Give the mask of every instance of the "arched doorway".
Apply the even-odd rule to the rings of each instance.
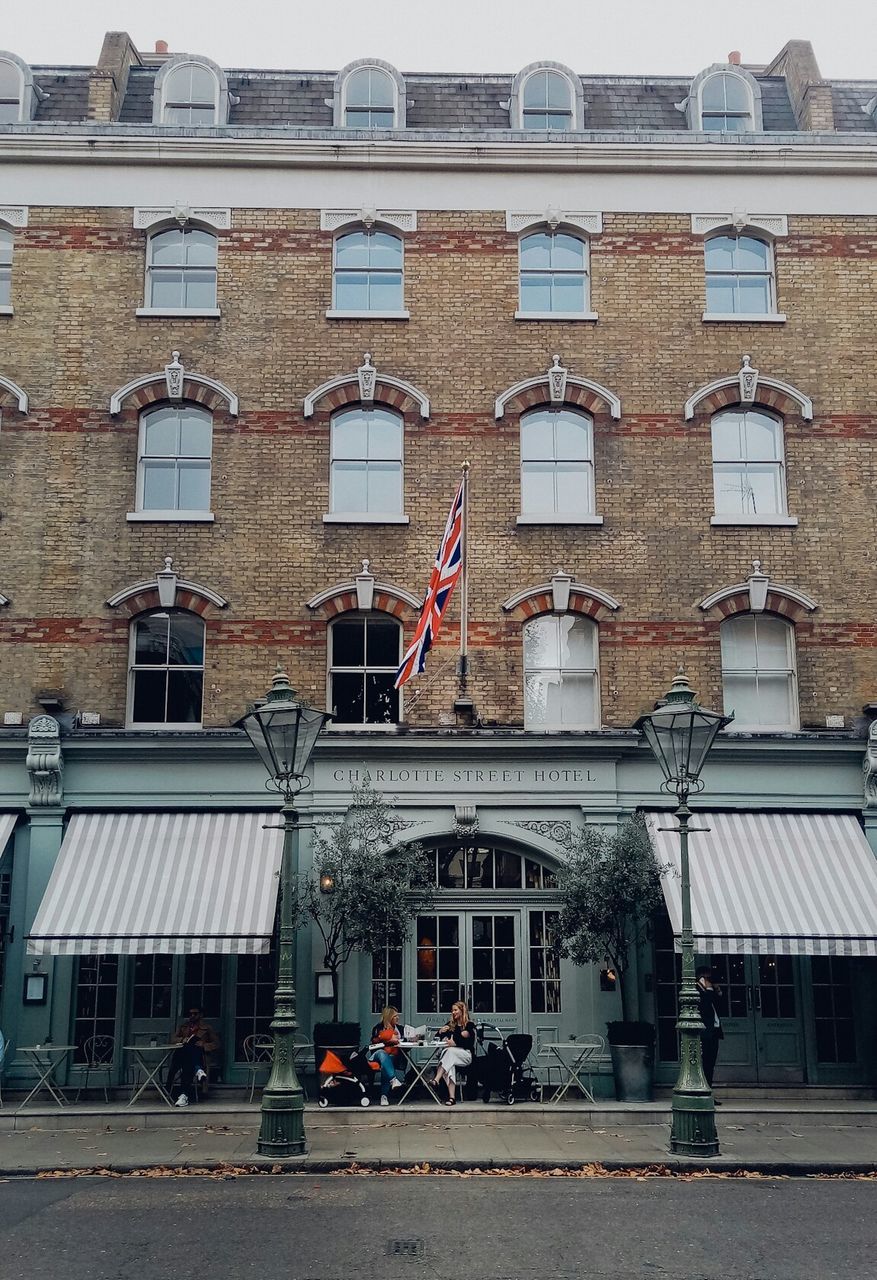
[[[414,917],[412,934],[404,949],[373,958],[372,1006],[376,1012],[384,1002],[401,1004],[407,1024],[435,1026],[444,1021],[453,1002],[465,998],[475,1019],[508,1031],[529,1031],[539,1041],[559,1037],[564,1009],[564,986],[570,987],[555,944],[559,905],[554,867],[531,851],[493,841],[463,841],[448,839],[427,846],[435,860],[436,896],[433,908]]]

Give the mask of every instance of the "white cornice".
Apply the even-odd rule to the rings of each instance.
[[[776,141],[754,144],[625,141],[543,142],[483,138],[463,141],[273,137],[188,137],[118,136],[89,132],[74,135],[28,132],[4,135],[0,141],[0,161],[100,164],[129,162],[167,166],[279,166],[297,162],[307,167],[413,169],[448,168],[454,169],[618,172],[679,171],[790,173],[877,173],[877,142],[867,140],[845,145],[820,142]]]

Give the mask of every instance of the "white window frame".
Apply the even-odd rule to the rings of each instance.
[[[544,524],[567,525],[586,524],[603,525],[603,517],[596,513],[596,477],[594,451],[594,423],[593,416],[577,406],[564,403],[556,405],[546,404],[533,406],[519,416],[519,487],[521,508],[516,524]],[[534,459],[525,460],[523,456],[523,433],[525,420],[536,414],[548,415],[555,419],[563,413],[568,413],[584,420],[588,429],[589,458],[585,460],[586,464],[587,487],[580,511],[564,511],[542,512],[526,511],[523,504],[524,482],[524,469],[526,462],[538,461]],[[558,460],[552,440],[552,458],[547,457],[541,461],[554,463],[556,476],[558,466],[567,460]]]
[[[571,113],[570,126],[568,130],[549,130],[546,132],[574,132],[583,129],[584,109],[584,99],[581,78],[570,68],[563,64],[551,61],[538,61],[529,64],[520,70],[512,80],[510,96],[508,102],[499,104],[508,108],[510,128],[524,131],[523,92],[525,83],[536,72],[553,72],[562,76],[568,83],[570,94],[569,100]]]
[[[602,721],[600,665],[600,646],[599,625],[595,620],[582,613],[557,613],[553,614],[539,614],[527,620],[522,629],[523,685],[524,707],[524,730],[530,732],[555,732],[600,730]],[[559,723],[547,722],[533,722],[528,719],[526,688],[528,675],[556,671],[559,675],[562,690],[564,674],[575,675],[587,675],[593,677],[595,719],[593,723],[577,722]],[[546,618],[557,624],[558,630],[562,620],[570,616],[576,621],[580,620],[593,629],[595,664],[593,668],[577,667],[563,668],[529,666],[527,660],[527,632],[532,624],[543,622]]]
[[[144,611],[131,618],[129,626],[127,697],[126,702],[126,728],[137,730],[149,730],[199,731],[203,729],[205,684],[207,663],[207,627],[204,619],[192,610],[160,607]],[[197,722],[142,722],[133,720],[135,671],[160,670],[166,673],[170,670],[200,670],[202,674],[202,693],[201,716]],[[159,614],[170,615],[174,613],[183,613],[198,619],[202,626],[202,664],[199,668],[192,665],[183,667],[169,664],[163,667],[157,664],[137,666],[135,662],[136,648],[135,636],[137,623],[147,617]]]
[[[222,314],[217,304],[212,307],[176,307],[156,306],[152,305],[152,287],[154,266],[152,262],[153,246],[156,238],[170,231],[180,230],[184,235],[190,231],[199,231],[212,237],[215,251],[215,263],[212,269],[214,274],[214,302],[218,303],[218,260],[219,238],[214,228],[191,221],[187,221],[182,225],[176,222],[165,222],[151,228],[147,236],[146,243],[144,278],[144,305],[136,310],[136,316],[140,317],[217,318]],[[182,266],[167,269],[185,271],[189,268]],[[159,273],[164,268],[158,267]],[[201,270],[205,268],[191,268]]]
[[[12,276],[14,257],[14,231],[0,220],[0,249],[4,244],[8,245],[8,260],[9,288],[8,301],[4,302],[0,301],[0,315],[14,315],[14,308],[12,302]],[[0,270],[5,265],[0,261]]]
[[[527,124],[527,115],[542,114],[542,110],[526,107],[526,93],[529,82],[536,76],[555,76],[566,85],[567,97],[567,110],[551,111],[546,107],[544,114],[565,115],[568,119],[568,125],[560,129],[548,125],[532,126],[533,130],[572,132],[575,126],[576,116],[575,90],[566,73],[556,68],[540,66],[531,70],[523,80],[520,89],[520,105],[521,129],[528,130],[532,127]]]
[[[227,125],[232,96],[229,92],[227,77],[223,69],[210,59],[202,55],[180,53],[163,62],[156,76],[153,97],[153,124],[173,128],[210,128]],[[208,124],[183,124],[165,120],[166,109],[169,105],[166,87],[177,70],[189,66],[199,66],[211,75],[214,85],[214,120]],[[197,105],[180,103],[174,105]]]
[[[728,67],[713,71],[702,79],[698,87],[698,109],[701,131],[723,133],[731,132],[738,133],[744,133],[753,132],[755,121],[754,96],[750,85],[746,79]],[[704,92],[709,82],[719,77],[726,77],[735,79],[743,85],[746,95],[748,106],[748,110],[733,110],[715,111],[711,109],[705,109],[703,105]],[[703,122],[705,117],[717,118],[720,116],[726,118],[743,119],[748,119],[750,123],[749,127],[741,130],[704,130]]]
[[[353,223],[341,227],[333,237],[332,256],[332,305],[325,313],[327,318],[336,319],[409,320],[410,312],[404,307],[405,295],[405,239],[397,226],[375,222],[369,225],[362,223]],[[401,294],[402,308],[395,310],[361,309],[363,308],[341,309],[336,304],[336,288],[338,275],[337,258],[337,245],[342,238],[352,234],[370,235],[377,232],[390,236],[398,240],[401,252]],[[390,268],[357,268],[359,272],[382,274],[390,274]],[[342,272],[355,269],[341,268]]]
[[[709,521],[713,526],[797,526],[799,519],[790,515],[788,509],[788,494],[785,449],[785,423],[781,414],[774,410],[767,409],[756,403],[752,405],[729,405],[712,415],[710,423],[711,461],[713,488],[714,512]],[[734,460],[724,461],[715,459],[713,429],[717,420],[729,413],[746,415],[750,413],[760,414],[776,423],[779,429],[779,442],[778,457],[774,463],[779,469],[781,510],[775,512],[752,513],[740,512],[715,512],[717,468],[735,466]],[[738,465],[747,465],[750,459],[739,459]]]
[[[46,96],[44,92],[38,89],[34,82],[31,67],[17,55],[8,50],[0,50],[0,62],[5,63],[12,67],[18,76],[19,92],[16,99],[11,98],[3,99],[4,103],[11,104],[16,101],[18,105],[17,118],[13,123],[28,123],[34,118],[37,102]]]
[[[405,417],[399,410],[380,404],[369,404],[355,403],[341,407],[333,413],[330,422],[329,505],[330,509],[323,517],[323,523],[409,524],[410,519],[405,513]],[[335,426],[337,419],[346,414],[365,414],[376,409],[391,414],[398,420],[400,435],[400,456],[398,460],[400,468],[401,509],[397,512],[371,512],[334,510]],[[381,461],[363,457],[367,469],[369,461]],[[356,461],[356,459],[337,459],[337,461]],[[394,462],[398,459],[386,459]]]
[[[732,227],[725,227],[712,232],[704,238],[704,290],[708,305],[709,292],[707,286],[710,277],[716,275],[733,276],[735,281],[748,276],[767,277],[769,286],[769,308],[768,312],[716,311],[704,310],[702,318],[706,321],[721,320],[740,323],[773,321],[787,319],[777,311],[776,259],[773,238],[749,228],[737,230]],[[731,239],[738,243],[742,239],[749,239],[765,246],[768,251],[768,271],[728,270],[710,270],[707,264],[707,256],[710,244],[720,238]]]
[[[143,508],[145,464],[148,459],[145,453],[146,421],[149,416],[158,412],[188,408],[201,412],[210,419],[211,449],[209,457],[210,489],[212,494],[213,470],[213,412],[202,405],[184,401],[179,403],[160,403],[147,406],[139,413],[138,428],[138,447],[135,504],[135,510],[127,514],[128,522],[163,522],[210,523],[215,521],[214,513],[209,509],[161,509]],[[189,455],[167,455],[167,459],[178,462]],[[160,455],[149,455],[157,460]]]
[[[406,128],[407,98],[405,80],[396,68],[383,60],[372,58],[363,58],[350,63],[340,70],[335,79],[332,99],[327,99],[327,104],[333,107],[333,125],[337,128],[383,131],[390,129],[402,129]],[[353,73],[364,69],[377,70],[386,74],[393,84],[394,95],[393,108],[393,122],[392,126],[347,125],[346,116],[348,106],[348,83]]]
[[[702,70],[692,81],[687,97],[676,105],[678,110],[685,113],[689,129],[696,132],[712,132],[719,138],[728,136],[729,131],[703,131],[702,101],[703,87],[709,79],[718,74],[732,75],[742,81],[747,90],[750,108],[751,129],[734,132],[743,137],[750,132],[763,132],[762,98],[760,85],[754,76],[739,64],[717,63]]]
[[[723,620],[720,626],[720,643],[723,702],[726,713],[734,711],[725,692],[726,676],[754,676],[755,685],[753,696],[757,697],[757,685],[759,670],[758,666],[743,668],[728,668],[725,664],[723,637],[729,633],[724,628],[742,618],[754,618],[756,631],[755,639],[757,660],[757,634],[758,620],[763,617],[779,622],[785,627],[789,665],[784,671],[788,679],[791,715],[789,724],[749,724],[742,720],[735,719],[729,727],[732,732],[765,733],[796,732],[800,727],[800,711],[798,691],[796,655],[796,637],[794,624],[779,615],[753,612],[734,614]],[[784,673],[776,669],[765,669],[764,674],[780,675]]]
[[[599,317],[591,309],[590,236],[562,224],[553,227],[547,223],[543,225],[530,225],[518,237],[518,307],[515,313],[515,320],[528,321],[596,321]],[[523,306],[523,287],[524,269],[522,263],[522,250],[525,240],[536,235],[548,235],[553,239],[558,236],[565,236],[582,244],[584,248],[584,265],[582,273],[584,280],[584,309],[580,311],[526,311]],[[526,274],[574,275],[579,276],[579,272],[549,269],[545,271],[538,271],[534,269]]]
[[[365,676],[371,672],[382,674],[396,673],[403,657],[404,634],[401,621],[392,614],[376,609],[346,611],[331,619],[327,625],[327,653],[326,706],[331,708],[333,704],[333,675],[338,674],[353,674]],[[399,645],[398,652],[399,656],[396,667],[355,667],[343,666],[335,667],[333,663],[334,649],[333,629],[336,623],[369,618],[392,621],[397,625]],[[398,720],[386,723],[364,721],[360,722],[329,721],[328,726],[330,730],[346,732],[358,731],[379,732],[396,732],[398,725],[404,720],[404,687],[396,691],[398,698]]]

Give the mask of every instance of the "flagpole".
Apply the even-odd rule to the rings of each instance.
[[[467,690],[468,662],[468,508],[470,463],[466,460],[462,466],[463,499],[462,504],[461,535],[461,590],[460,595],[461,605],[460,628],[460,657],[459,672],[461,697],[465,697]]]

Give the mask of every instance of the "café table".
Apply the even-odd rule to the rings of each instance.
[[[127,1105],[132,1106],[145,1090],[151,1086],[168,1107],[174,1107],[174,1101],[162,1081],[162,1074],[166,1064],[175,1050],[180,1047],[179,1043],[171,1044],[140,1044],[122,1046],[125,1050],[133,1055],[137,1067],[144,1075],[139,1084],[135,1081],[135,1089]]]
[[[77,1047],[73,1045],[58,1045],[44,1043],[31,1046],[19,1046],[19,1052],[25,1056],[37,1072],[38,1081],[16,1110],[21,1111],[33,1097],[45,1088],[59,1107],[68,1106],[68,1101],[55,1077],[68,1055]]]
[[[590,1038],[568,1041],[549,1041],[544,1044],[539,1055],[549,1059],[553,1058],[555,1062],[549,1062],[549,1073],[556,1064],[560,1070],[562,1083],[566,1075],[566,1080],[550,1100],[550,1104],[560,1103],[571,1086],[576,1086],[592,1105],[596,1105],[592,1091],[581,1081],[581,1073],[589,1067],[600,1055],[603,1045],[602,1037],[595,1036]]]
[[[407,1065],[414,1074],[414,1078],[408,1083],[398,1102],[400,1106],[418,1085],[422,1084],[437,1103],[441,1102],[425,1073],[433,1066],[443,1050],[447,1047],[447,1040],[437,1041],[401,1041],[397,1046],[404,1058]],[[418,1058],[417,1052],[427,1050],[427,1056]]]

